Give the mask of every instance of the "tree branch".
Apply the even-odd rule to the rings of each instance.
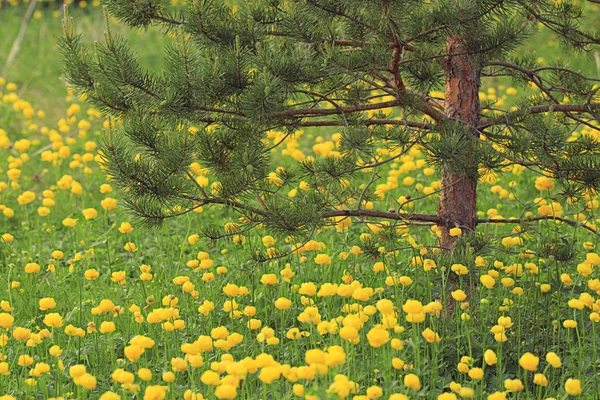
[[[519,116],[530,115],[547,112],[578,113],[590,113],[595,110],[600,110],[600,103],[591,103],[589,104],[568,104],[544,105],[534,106],[508,113],[498,118],[487,119],[481,122],[477,128],[480,130],[496,125],[504,121],[508,121]]]
[[[340,210],[328,211],[321,214],[321,218],[331,218],[343,216],[348,217],[368,217],[404,221],[402,222],[408,223],[431,225],[436,224],[440,221],[437,215],[429,214],[407,214],[391,212],[387,212],[375,210],[358,209],[356,210]]]
[[[373,125],[390,125],[407,126],[412,128],[421,129],[426,129],[428,130],[433,128],[433,125],[421,122],[413,121],[407,121],[391,119],[368,119],[361,121],[357,121],[357,123],[368,126]],[[301,121],[293,125],[295,126],[302,127],[313,127],[336,126],[347,126],[343,121],[328,120],[324,121]]]
[[[566,219],[561,217],[555,216],[539,216],[535,217],[520,219],[496,219],[492,218],[482,219],[478,219],[477,223],[515,223],[519,224],[523,223],[540,221],[545,220],[550,220],[559,221],[567,224],[574,227],[578,227],[580,226],[596,235],[600,236],[600,232],[593,228],[585,224],[581,224],[580,222]]]

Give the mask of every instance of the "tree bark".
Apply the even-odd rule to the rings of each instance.
[[[474,153],[477,139],[479,135],[478,130],[480,109],[479,90],[481,83],[481,65],[474,57],[468,55],[460,36],[447,38],[447,49],[448,55],[445,66],[446,85],[445,92],[445,112],[446,116],[457,123],[461,123],[471,127],[469,131],[475,138],[469,148],[463,150],[469,153]],[[438,227],[441,232],[440,244],[442,248],[451,249],[457,238],[449,235],[450,228],[458,227],[462,229],[464,233],[474,231],[477,224],[477,214],[476,193],[478,177],[477,172],[477,160],[475,156],[467,158],[473,162],[464,172],[455,170],[450,166],[445,166],[441,172],[441,196],[437,213],[439,220]]]

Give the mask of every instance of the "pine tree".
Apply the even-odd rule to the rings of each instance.
[[[205,226],[202,233],[214,240],[262,225],[279,234],[307,237],[323,226],[352,218],[374,221],[390,220],[393,227],[402,224],[427,224],[437,226],[441,248],[451,249],[457,239],[448,232],[454,227],[473,233],[479,223],[521,223],[551,218],[575,226],[580,222],[552,215],[508,220],[477,218],[477,184],[480,178],[518,164],[553,178],[560,184],[562,197],[575,203],[600,189],[600,141],[594,135],[571,135],[577,128],[588,127],[596,132],[600,114],[599,80],[568,68],[568,59],[542,66],[533,54],[520,55],[519,48],[542,26],[552,31],[571,52],[589,52],[600,44],[600,34],[587,32],[582,26],[583,11],[579,1],[509,0],[253,0],[231,7],[218,0],[191,0],[183,9],[174,9],[156,0],[106,0],[105,12],[135,30],[158,25],[175,38],[165,50],[167,65],[160,75],[144,69],[124,38],[112,34],[107,22],[106,41],[96,44],[92,55],[87,51],[66,12],[61,47],[65,60],[64,77],[70,87],[123,125],[108,129],[101,149],[108,173],[120,187],[129,209],[150,226],[208,205],[219,205],[239,212],[241,224],[226,230]],[[384,210],[365,209],[364,203],[375,196],[381,168],[408,153],[414,146],[423,150],[442,173],[437,214],[410,213],[403,203]],[[304,158],[293,168],[273,170],[271,151],[297,132],[310,127],[336,127],[340,135],[340,157]],[[524,98],[510,110],[498,110],[493,102],[481,103],[478,93],[483,82],[507,76],[520,85],[536,87],[540,95]],[[213,188],[205,187],[190,167],[195,161],[210,172]],[[291,199],[281,193],[304,179],[312,188]],[[363,170],[373,171],[369,183],[355,184]],[[274,144],[268,138],[273,129],[284,133],[283,138]],[[432,91],[444,91],[443,98],[432,96]],[[388,149],[387,156],[380,155],[375,148]]]

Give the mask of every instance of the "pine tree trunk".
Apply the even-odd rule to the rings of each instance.
[[[465,54],[466,51],[459,37],[449,37],[447,41],[447,51],[449,55],[446,60],[445,71],[446,78],[445,99],[445,112],[446,116],[456,121],[461,121],[474,127],[479,123],[480,103],[478,94],[481,83],[481,68],[477,61]],[[475,157],[468,157],[474,163],[465,171],[455,171],[447,167],[442,170],[441,183],[442,190],[438,211],[438,215],[440,222],[438,226],[442,234],[439,245],[443,248],[451,249],[457,239],[449,235],[449,230],[454,227],[459,227],[466,233],[475,230],[477,223],[476,206],[477,172],[477,161]],[[479,138],[477,129],[472,129],[471,134]],[[475,152],[475,140],[471,151]]]

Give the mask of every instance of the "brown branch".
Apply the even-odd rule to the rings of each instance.
[[[396,99],[392,101],[352,106],[340,107],[336,109],[313,109],[291,110],[276,112],[272,116],[279,117],[305,117],[318,116],[337,115],[345,113],[361,112],[364,111],[381,109],[400,105],[402,103]]]
[[[359,210],[341,210],[327,211],[321,214],[321,218],[331,218],[343,216],[346,217],[368,217],[404,221],[402,222],[409,223],[431,225],[436,224],[440,221],[437,215],[429,214],[406,214],[373,210],[357,209]]]
[[[431,129],[434,127],[430,124],[414,121],[406,121],[391,119],[368,119],[363,121],[358,121],[357,123],[369,126],[372,125],[390,125],[407,126],[412,128],[421,129]],[[302,127],[314,127],[337,126],[347,126],[343,121],[327,120],[325,121],[302,121],[292,125]]]
[[[545,220],[550,220],[559,221],[567,224],[574,227],[578,227],[580,226],[589,231],[599,236],[600,236],[600,232],[593,228],[585,224],[581,224],[580,222],[576,221],[569,220],[561,217],[555,216],[539,216],[537,217],[526,218],[520,219],[496,219],[492,218],[482,219],[478,219],[478,223],[519,223],[535,222]]]
[[[477,128],[480,130],[499,124],[503,120],[507,121],[514,117],[537,114],[547,112],[576,113],[589,113],[595,110],[600,110],[600,103],[592,103],[590,104],[567,104],[545,105],[534,106],[508,113],[498,118],[487,119],[481,122]]]
[[[152,15],[151,19],[167,23],[174,25],[181,26],[179,25],[184,25],[184,21],[175,20],[170,18],[165,17],[161,15],[158,14],[153,16]]]
[[[565,25],[547,18],[544,16],[538,13],[532,8],[526,5],[529,0],[526,2],[519,2],[534,18],[552,31],[564,37],[561,31],[567,26]],[[573,29],[577,35],[588,41],[577,39],[570,39],[579,45],[596,44],[600,44],[600,38],[595,37],[588,34],[587,33],[577,29]],[[598,2],[594,0],[589,0],[587,1]]]

